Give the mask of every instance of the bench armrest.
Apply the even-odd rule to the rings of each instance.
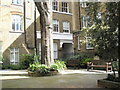
[[[93,64],[92,62],[87,62],[87,66],[89,66]]]
[[[107,65],[112,65],[112,63],[110,62],[106,62]]]

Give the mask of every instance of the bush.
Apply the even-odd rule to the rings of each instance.
[[[59,70],[62,70],[66,68],[66,65],[64,61],[56,60],[55,61],[56,66],[57,65]]]
[[[27,69],[30,71],[34,72],[38,72],[42,74],[45,74],[49,72],[49,70],[47,66],[43,64],[42,65],[38,63],[33,63],[35,64],[30,64],[29,68]]]
[[[10,68],[13,70],[20,70],[21,69],[20,65],[10,65]]]
[[[83,54],[79,54],[79,55],[72,56],[66,59],[66,63],[67,62],[70,60],[79,60],[80,64],[79,62],[80,66],[80,67],[85,68],[86,68],[87,64],[87,62],[91,61],[92,59],[93,58],[89,58],[87,55]]]
[[[113,61],[112,64],[113,70],[118,71],[119,67],[118,65],[118,61]]]
[[[32,65],[34,61],[34,55],[30,54],[24,54],[26,55],[22,55],[22,57],[20,61],[20,65],[22,69],[27,69],[31,63]]]
[[[59,66],[56,64],[52,64],[50,67],[50,71],[58,71],[59,70]]]
[[[41,64],[37,63],[33,63],[35,64],[30,64],[28,70],[34,72],[38,69]]]
[[[88,67],[87,66],[87,62],[90,62],[94,59],[90,58],[87,58],[85,57],[81,59],[80,62],[80,66],[84,68]]]
[[[37,71],[42,74],[46,74],[50,72],[47,66],[43,64],[41,65],[37,68]]]
[[[2,69],[10,69],[12,67],[9,65],[1,65]]]

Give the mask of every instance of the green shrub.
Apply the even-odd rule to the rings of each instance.
[[[37,63],[32,63],[34,64],[30,64],[28,70],[33,72],[37,70],[37,68],[38,70],[41,64]]]
[[[10,69],[15,70],[20,70],[21,69],[20,65],[10,65]]]
[[[56,64],[52,64],[50,67],[50,71],[58,71],[59,70],[59,66]]]
[[[50,72],[47,66],[43,64],[38,67],[40,68],[37,68],[38,72],[42,74],[46,74]]]
[[[86,68],[87,66],[87,62],[91,61],[92,59],[93,58],[88,58],[90,57],[84,54],[78,54],[80,55],[75,55],[70,57],[64,60],[67,62],[70,60],[79,60],[80,64],[79,62],[81,68]]]
[[[10,69],[11,68],[10,65],[1,65],[2,69]]]
[[[81,59],[80,62],[80,66],[86,68],[87,66],[87,62],[90,62],[94,59],[90,58],[87,58],[85,57]]]
[[[118,71],[119,67],[118,65],[118,61],[113,61],[112,64],[113,70]]]
[[[20,65],[22,69],[27,69],[31,63],[32,65],[34,61],[34,55],[30,54],[25,54],[23,55],[22,56],[22,57],[20,61]]]
[[[66,68],[66,65],[64,61],[56,60],[55,61],[56,66],[57,65],[59,70],[62,70]]]

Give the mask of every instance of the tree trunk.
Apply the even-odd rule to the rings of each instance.
[[[40,14],[40,18],[41,32],[41,64],[47,64],[45,65],[50,66],[50,64],[54,63],[53,56],[53,46],[52,31],[52,4],[51,0],[47,0],[49,1],[44,2],[46,1],[42,2],[35,2],[36,5]]]

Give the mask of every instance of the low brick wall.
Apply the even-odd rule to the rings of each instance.
[[[105,80],[98,80],[98,87],[109,88],[118,88],[116,89],[120,88],[120,82],[116,82]]]

